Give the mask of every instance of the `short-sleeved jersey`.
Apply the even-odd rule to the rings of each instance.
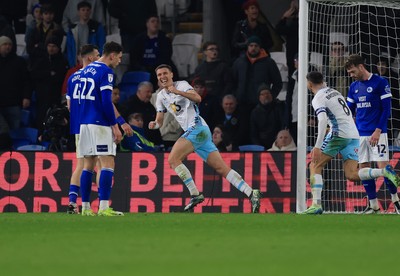
[[[328,123],[330,127],[331,136],[336,137],[358,139],[359,137],[358,131],[354,122],[353,117],[351,111],[347,105],[345,100],[341,93],[334,89],[328,87],[319,90],[314,97],[312,101],[312,105],[314,109],[317,116],[322,112],[326,112],[328,119]]]
[[[199,109],[197,104],[182,96],[172,93],[168,92],[168,90],[164,88],[158,93],[156,102],[156,106],[157,112],[169,112],[174,115],[181,128],[185,131],[190,127],[197,125],[203,125],[207,126],[206,122],[199,114]],[[173,84],[177,90],[181,91],[186,92],[190,90],[195,90],[185,81],[178,81]]]
[[[83,69],[80,79],[81,90],[80,97],[81,106],[80,111],[80,124],[92,124],[106,126],[116,125],[115,115],[111,99],[114,75],[112,69],[102,62],[97,61],[93,62]]]
[[[350,106],[355,104],[356,114],[356,124],[361,136],[370,136],[374,132],[376,128],[381,128],[381,133],[387,133],[387,119],[383,125],[379,126],[379,124],[383,110],[382,100],[390,98],[392,96],[388,82],[385,78],[371,74],[371,77],[365,81],[356,81],[351,84],[348,95],[347,100]],[[388,112],[388,116],[390,116],[390,112]]]
[[[70,104],[70,133],[73,134],[79,134],[80,122],[79,124],[80,104],[80,75],[82,71],[82,69],[80,69],[74,73],[69,77],[67,85],[67,91],[66,98],[69,100]]]

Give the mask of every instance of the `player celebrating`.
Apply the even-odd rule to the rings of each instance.
[[[303,214],[322,214],[321,199],[321,195],[323,186],[322,171],[325,165],[340,152],[344,161],[344,170],[346,178],[352,181],[366,180],[384,176],[390,179],[395,185],[399,185],[400,179],[389,164],[383,169],[373,169],[365,167],[358,171],[358,158],[357,153],[359,142],[359,135],[352,116],[352,112],[347,105],[344,98],[340,92],[326,86],[323,80],[323,75],[319,72],[311,72],[307,74],[307,87],[314,95],[312,105],[316,113],[318,120],[318,136],[314,147],[311,152],[310,175],[310,182],[312,190],[313,204]],[[330,127],[330,132],[325,136],[328,123]]]
[[[168,111],[173,114],[177,121],[185,132],[175,143],[169,155],[168,162],[189,190],[191,197],[189,204],[183,209],[186,211],[193,209],[196,205],[204,201],[204,196],[200,194],[187,167],[182,162],[188,155],[194,151],[205,161],[221,175],[227,179],[231,184],[250,198],[253,213],[259,213],[261,194],[259,190],[253,189],[249,186],[237,172],[227,166],[211,139],[212,135],[208,126],[204,120],[199,114],[199,110],[197,105],[202,99],[186,81],[181,81],[173,82],[173,75],[171,67],[165,64],[161,64],[155,69],[157,78],[163,89],[157,94],[156,105],[157,113],[155,121],[149,122],[149,129],[158,129],[163,123],[164,113]]]
[[[84,167],[80,178],[82,199],[82,215],[87,216],[95,215],[90,207],[90,196],[93,172],[97,155],[100,161],[101,169],[99,184],[99,191],[100,203],[98,215],[103,216],[112,216],[123,215],[123,213],[115,211],[109,207],[109,202],[114,172],[114,158],[116,154],[116,144],[121,141],[122,135],[117,123],[111,98],[114,73],[110,67],[115,68],[121,62],[122,52],[122,46],[114,42],[109,42],[104,45],[103,54],[99,60],[90,64],[82,71],[80,79],[82,88],[80,96],[81,103],[80,112],[80,137],[77,150],[84,156]]]
[[[389,156],[387,132],[387,124],[391,111],[391,93],[389,85],[386,79],[377,75],[370,73],[365,67],[364,61],[362,57],[358,55],[350,55],[345,63],[345,67],[349,75],[355,80],[350,86],[347,99],[347,103],[352,112],[356,115],[356,123],[360,136],[360,147],[358,152],[360,167],[370,167],[373,161],[377,162],[378,168],[385,168],[389,163]],[[369,205],[363,213],[368,214],[379,213],[375,180],[362,180],[362,182],[368,196],[369,201]],[[390,179],[385,177],[384,182],[389,190],[391,195],[391,199],[394,205],[397,214],[400,214],[400,207],[399,198],[397,194],[397,184]]]

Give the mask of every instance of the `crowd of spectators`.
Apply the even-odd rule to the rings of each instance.
[[[45,118],[49,109],[63,103],[68,77],[83,66],[78,54],[81,46],[87,44],[96,45],[101,53],[108,29],[105,22],[106,14],[117,19],[124,52],[129,56],[129,71],[145,71],[150,73],[150,80],[139,84],[135,94],[120,103],[120,90],[117,82],[113,91],[113,101],[119,112],[136,131],[136,136],[129,141],[125,140],[123,149],[137,151],[169,149],[183,131],[174,119],[167,116],[162,127],[155,131],[148,131],[148,123],[155,118],[154,98],[158,91],[158,85],[154,70],[161,62],[173,67],[175,79],[180,79],[172,58],[173,50],[171,38],[161,27],[155,0],[111,0],[107,1],[95,0],[29,0],[26,9],[25,29],[18,27],[9,16],[0,15],[0,77],[4,82],[0,105],[0,148],[5,149],[10,147],[9,130],[20,127],[20,109],[28,109],[35,115],[29,126],[39,129],[39,138],[43,131]],[[246,0],[241,3],[242,18],[233,26],[230,38],[232,51],[230,61],[220,59],[220,49],[217,42],[205,40],[201,49],[203,60],[187,79],[202,98],[199,111],[214,133],[213,140],[221,151],[236,151],[241,145],[252,144],[260,145],[267,149],[285,148],[276,143],[275,138],[290,136],[291,144],[297,141],[297,104],[298,0],[292,0],[276,26],[275,30],[286,42],[286,58],[289,77],[283,80],[277,64],[270,54],[274,42],[270,27],[260,18],[261,10],[257,0]],[[324,70],[330,85],[345,94],[349,79],[343,68],[346,52],[346,45],[339,41],[331,41],[329,61]],[[20,57],[16,53],[16,32],[25,34],[26,55]],[[387,77],[388,60],[381,59],[376,65],[376,72]],[[277,98],[283,87],[284,82],[288,83],[286,102]],[[392,73],[390,82],[396,94],[400,92]],[[313,119],[309,118],[309,126],[313,126]]]

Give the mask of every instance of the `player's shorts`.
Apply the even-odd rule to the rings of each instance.
[[[379,140],[377,145],[373,147],[371,146],[369,141],[371,136],[361,136],[360,139],[360,145],[358,154],[359,156],[359,163],[363,163],[375,161],[389,161],[389,153],[387,133],[381,133],[380,136]]]
[[[207,159],[210,153],[214,151],[218,151],[215,145],[212,141],[212,135],[210,130],[208,126],[195,126],[190,128],[185,132],[183,133],[181,137],[186,139],[190,141],[194,147],[194,151],[205,161],[207,161]]]
[[[339,153],[341,154],[344,161],[349,159],[352,160],[358,161],[358,157],[357,153],[359,144],[359,140],[357,139],[334,137],[327,135],[325,138],[322,146],[321,149],[323,153],[332,157],[334,157]]]
[[[82,156],[87,156],[112,155],[116,156],[116,145],[113,140],[113,135],[112,130],[110,126],[104,126],[89,124],[81,124],[80,129],[80,136],[77,151],[79,151]]]
[[[79,143],[80,134],[75,134],[75,139],[76,153],[76,157],[79,158],[83,158],[84,156],[80,153],[78,145]]]

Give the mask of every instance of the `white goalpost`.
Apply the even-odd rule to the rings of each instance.
[[[311,193],[309,184],[308,165],[309,159],[308,154],[316,139],[316,120],[310,103],[311,95],[307,91],[305,78],[308,71],[315,70],[322,72],[326,79],[328,86],[336,89],[346,97],[349,86],[352,80],[348,75],[344,67],[345,58],[351,54],[360,54],[365,60],[367,68],[370,72],[381,75],[388,79],[391,86],[392,96],[392,116],[388,123],[389,148],[391,159],[391,164],[395,167],[400,156],[400,107],[399,84],[400,54],[400,1],[338,1],[300,0],[299,19],[299,96],[297,176],[297,199],[296,212],[303,212],[310,203]],[[340,157],[332,160],[324,170],[324,187],[322,197],[323,212],[342,213],[355,213],[362,212],[367,203],[366,194],[361,183],[350,182],[345,179],[342,167],[342,161]],[[383,183],[383,178],[379,178],[376,182],[381,210],[392,211],[390,194]]]

